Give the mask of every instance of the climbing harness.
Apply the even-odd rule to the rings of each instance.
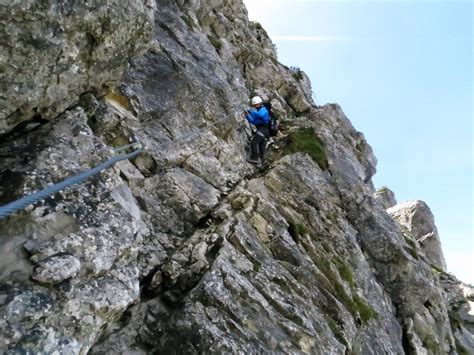
[[[50,196],[68,187],[81,182],[91,177],[112,166],[119,161],[130,159],[138,155],[143,151],[143,147],[140,142],[137,142],[129,144],[113,149],[117,153],[122,152],[130,148],[134,149],[132,152],[112,157],[103,163],[91,169],[79,174],[66,179],[54,185],[48,187],[42,190],[0,207],[0,220],[7,217],[15,212]]]

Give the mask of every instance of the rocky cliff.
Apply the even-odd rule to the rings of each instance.
[[[134,135],[147,147],[141,155],[0,221],[1,249],[0,268],[0,350],[5,353],[271,353],[452,354],[473,352],[472,292],[447,273],[432,215],[424,202],[396,205],[395,196],[377,197],[371,180],[377,162],[362,133],[356,131],[337,104],[315,107],[308,77],[278,62],[275,48],[260,24],[249,21],[241,0],[156,0],[84,2],[27,1],[0,5],[1,60],[0,133],[0,205],[95,166],[114,154],[111,148],[124,144]],[[241,116],[242,107],[255,92],[271,102],[284,128],[270,144],[269,164],[261,169],[245,162],[249,131]]]

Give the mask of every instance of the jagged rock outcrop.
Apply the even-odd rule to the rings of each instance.
[[[14,351],[77,353],[85,351],[93,345],[103,326],[120,316],[128,306],[139,299],[139,274],[135,263],[142,238],[148,231],[141,221],[134,218],[113,195],[117,189],[129,189],[120,178],[118,171],[108,170],[98,179],[93,179],[73,189],[69,189],[54,196],[32,211],[3,221],[0,227],[2,239],[1,257],[2,261],[1,293],[5,301],[2,313],[0,348]],[[95,165],[110,154],[110,150],[95,137],[87,124],[86,113],[80,107],[70,110],[53,122],[43,125],[34,132],[3,144],[0,149],[2,156],[9,157],[0,163],[3,176],[15,177],[4,191],[10,193],[1,197],[12,199],[40,188],[45,182],[56,181]],[[129,203],[137,204],[130,193]],[[23,157],[20,164],[16,157]]]
[[[434,216],[428,206],[422,201],[416,200],[418,201],[410,201],[402,203],[388,209],[388,212],[391,217],[407,229],[414,241],[420,244],[423,251],[429,263],[438,268],[446,272],[446,264],[441,247],[441,243],[434,220]]]
[[[371,179],[376,170],[376,159],[363,134],[357,132],[337,104],[314,106],[308,78],[277,62],[275,49],[261,25],[249,22],[241,0],[191,1],[157,0],[153,38],[145,54],[132,58],[122,79],[119,71],[100,74],[121,83],[103,95],[78,91],[80,100],[50,121],[38,120],[37,125],[17,128],[0,143],[0,202],[4,203],[97,164],[113,154],[110,147],[125,144],[132,134],[146,145],[145,152],[81,184],[1,221],[0,282],[0,348],[2,352],[117,353],[347,353],[455,353],[471,347],[472,328],[462,306],[467,302],[456,280],[438,268],[414,240],[418,219],[410,219],[410,226],[396,223],[377,199]],[[257,92],[272,103],[285,128],[271,144],[268,167],[259,170],[245,162],[246,126],[239,114],[251,94]],[[39,61],[37,71],[44,70],[44,63]]]
[[[154,2],[149,0],[105,1],[98,1],[79,3],[50,0],[44,1],[28,1],[1,2],[0,7],[0,135],[9,131],[19,123],[33,118],[50,119],[59,115],[79,100],[79,96],[87,92],[100,92],[105,87],[113,88],[118,82],[130,56],[138,53],[145,48],[151,31],[154,8]]]
[[[441,284],[447,297],[446,301],[449,306],[449,312],[452,329],[455,336],[456,348],[459,353],[464,354],[470,354],[474,348],[474,287],[471,285],[464,284],[451,275],[440,271],[438,271]]]
[[[396,205],[397,203],[394,192],[388,188],[387,187],[383,187],[375,192],[374,196],[376,200],[380,202],[383,206],[386,209],[390,208]]]

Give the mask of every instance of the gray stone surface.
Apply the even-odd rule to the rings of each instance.
[[[38,262],[33,273],[32,278],[40,282],[48,284],[56,284],[75,276],[79,272],[81,265],[80,261],[72,255],[53,255]]]
[[[139,271],[131,262],[136,259],[143,237],[149,232],[143,222],[132,217],[127,210],[109,196],[110,192],[124,184],[117,173],[111,169],[85,183],[65,190],[27,210],[1,222],[0,233],[7,241],[15,241],[17,260],[1,259],[2,270],[11,270],[2,274],[1,285],[2,299],[7,300],[5,309],[0,311],[9,321],[0,324],[2,334],[17,334],[11,338],[1,348],[13,351],[48,352],[53,351],[77,353],[87,351],[100,335],[100,329],[111,320],[121,315],[139,296]],[[2,197],[12,199],[37,190],[52,182],[58,181],[96,165],[110,156],[111,152],[93,133],[87,123],[87,115],[81,107],[66,112],[53,122],[40,125],[34,133],[27,133],[13,141],[8,141],[0,146],[1,155],[8,157],[0,162],[1,171],[23,177],[11,182],[16,189],[11,190]],[[37,284],[60,284],[55,288],[38,290]],[[43,300],[52,300],[36,312],[34,307]],[[10,317],[8,312],[18,314],[17,321]],[[26,297],[31,301],[15,301]]]
[[[429,262],[435,266],[445,271],[446,269],[446,263],[443,254],[440,240],[434,220],[434,216],[428,206],[422,201],[416,200],[418,201],[410,201],[399,204],[387,210],[391,217],[403,226],[408,229],[415,241],[418,241]]]
[[[92,91],[102,91],[105,86],[111,87],[118,82],[130,56],[143,50],[152,30],[154,2],[149,0],[105,1],[96,1],[85,3],[28,0],[2,2],[0,10],[0,83],[1,90],[0,103],[0,134],[8,132],[19,123],[35,116],[48,119],[58,116],[67,108],[78,101],[81,94]]]
[[[65,190],[0,222],[0,352],[5,353],[139,354],[152,353],[329,353],[392,354],[415,353],[446,354],[471,350],[473,330],[466,296],[459,281],[435,265],[422,245],[416,244],[414,230],[426,226],[426,219],[406,219],[406,223],[396,223],[376,199],[371,178],[376,172],[376,159],[363,134],[357,131],[336,103],[315,107],[309,81],[303,72],[302,79],[277,61],[275,48],[259,23],[249,22],[241,0],[174,1],[157,0],[152,41],[144,55],[132,58],[134,47],[143,46],[151,13],[144,2],[111,3],[105,15],[100,3],[88,19],[89,5],[62,4],[52,12],[73,11],[66,21],[92,21],[106,32],[115,28],[113,38],[97,45],[112,56],[113,70],[96,73],[85,82],[93,86],[104,79],[109,86],[106,96],[83,89],[81,76],[71,85],[69,109],[53,102],[48,92],[31,88],[45,107],[43,118],[51,118],[47,112],[58,113],[48,123],[38,119],[5,135],[0,145],[0,205],[99,164],[113,154],[111,147],[126,144],[132,135],[145,144],[145,152],[77,186]],[[240,112],[255,92],[272,101],[284,128],[270,148],[267,166],[260,170],[245,162],[248,129]],[[326,159],[289,148],[289,135],[313,131],[320,141]],[[18,108],[23,95],[14,96],[4,107]],[[112,20],[124,17],[129,16],[118,32]],[[71,38],[81,38],[78,29],[71,24]],[[122,79],[121,74],[126,60],[131,62]],[[42,73],[44,62],[38,62],[35,70]],[[77,56],[79,68],[88,57]],[[17,121],[2,127],[7,132]],[[30,113],[27,105],[18,112]],[[125,16],[124,3],[131,6]],[[91,69],[102,62],[93,60]]]
[[[376,191],[374,195],[375,199],[381,203],[385,209],[391,208],[392,207],[396,205],[397,203],[394,192],[388,188],[386,187],[382,187],[382,188]]]

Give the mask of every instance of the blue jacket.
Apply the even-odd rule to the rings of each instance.
[[[268,124],[270,120],[270,116],[268,111],[263,105],[257,110],[252,110],[248,111],[248,115],[246,117],[247,120],[252,124],[258,127],[261,126],[268,126]]]

